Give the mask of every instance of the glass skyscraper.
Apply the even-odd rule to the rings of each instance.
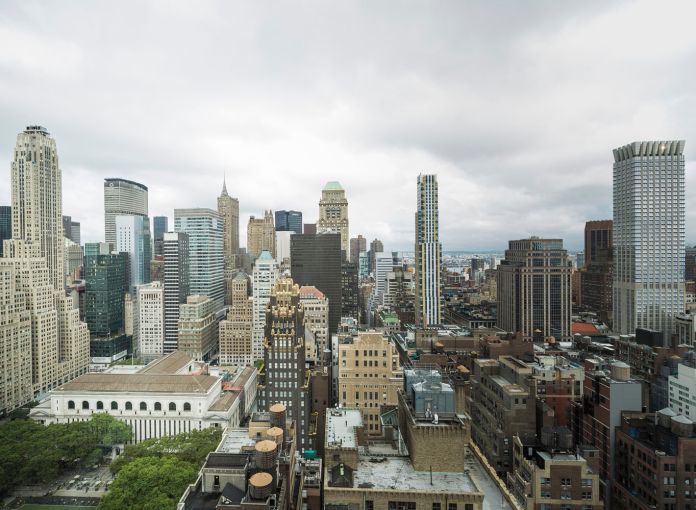
[[[684,311],[685,303],[684,263],[685,251],[685,161],[683,152],[685,140],[635,142],[614,150],[613,181],[613,238],[614,246],[613,307],[614,331],[623,334],[632,334],[638,328],[662,331],[666,345],[672,332],[674,316]]]
[[[189,237],[189,289],[190,295],[206,295],[215,302],[216,311],[224,307],[225,288],[224,279],[223,217],[214,210],[203,208],[195,208],[193,209],[175,209],[175,231],[187,233]]]
[[[288,210],[279,210],[275,212],[275,227],[276,231],[291,231],[297,234],[302,234],[303,226],[302,213],[298,211]]]
[[[3,241],[12,238],[12,221],[11,206],[0,206],[0,258],[3,253]]]
[[[163,255],[163,237],[164,233],[168,231],[168,217],[164,216],[155,216],[153,219],[153,240],[154,256]]]
[[[148,216],[148,188],[142,184],[124,179],[116,178],[106,178],[104,182],[105,237],[105,241],[110,244],[113,249],[116,244],[116,223],[115,218],[119,215],[135,215]]]

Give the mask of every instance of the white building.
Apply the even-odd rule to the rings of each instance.
[[[291,240],[291,236],[296,233],[293,231],[276,231],[275,235],[276,249],[276,259],[280,264],[285,263],[289,266],[291,253],[290,250]]]
[[[685,161],[683,152],[685,141],[637,141],[614,150],[613,219],[614,270],[613,275],[613,323],[615,332],[622,334],[633,334],[637,328],[645,328],[663,332],[666,346],[674,327],[674,317],[685,310]]]
[[[677,376],[669,376],[669,407],[676,413],[683,415],[692,420],[696,419],[696,366],[692,361],[687,364],[682,363],[678,364],[678,372]]]
[[[320,290],[313,286],[303,286],[299,288],[300,301],[304,307],[304,317],[306,330],[311,332],[310,338],[314,340],[314,344],[306,343],[305,348],[305,355],[308,360],[318,361],[324,351],[329,347],[328,342],[328,299]]]
[[[441,253],[442,249],[439,240],[438,194],[437,175],[418,175],[418,187],[416,221],[415,266],[416,287],[415,306],[416,323],[425,326],[441,323],[440,285]]]
[[[94,413],[105,412],[130,425],[133,431],[132,442],[138,442],[149,438],[169,436],[188,431],[213,427],[237,427],[248,413],[255,398],[257,371],[252,367],[235,372],[228,382],[223,383],[223,374],[208,375],[209,368],[205,365],[196,363],[185,353],[176,351],[134,372],[127,372],[125,367],[120,371],[85,374],[55,389],[46,400],[31,410],[29,417],[44,424],[65,423],[88,420]]]
[[[135,293],[137,286],[150,283],[150,264],[152,257],[152,247],[149,218],[145,216],[125,215],[115,217],[116,229],[116,252],[125,252],[129,254],[130,275],[129,290]]]
[[[110,244],[112,250],[116,245],[116,223],[115,218],[119,215],[133,215],[148,216],[148,188],[142,184],[124,179],[116,178],[106,178],[104,184],[105,241]]]
[[[270,299],[271,292],[279,275],[278,265],[271,255],[268,251],[263,251],[255,261],[252,273],[253,320],[252,350],[254,359],[259,359],[263,357],[263,345],[264,329],[266,322],[266,307]]]
[[[152,282],[152,283],[140,286],[138,289],[138,298],[139,330],[138,357],[144,360],[149,361],[161,356],[164,354],[164,289],[161,282]]]

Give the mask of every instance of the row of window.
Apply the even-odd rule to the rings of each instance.
[[[177,411],[177,404],[171,401],[168,406],[169,411]],[[140,402],[139,409],[142,411],[148,411],[148,406],[146,402]],[[89,410],[90,406],[88,401],[82,401],[81,405],[81,409],[85,410]],[[110,405],[110,410],[119,410],[118,404],[116,401],[112,401]],[[96,406],[96,410],[104,410],[104,403],[101,401],[97,401]],[[162,411],[162,404],[159,402],[155,402],[154,407],[154,411]],[[76,409],[76,403],[72,400],[68,400],[68,409]],[[132,410],[134,405],[129,401],[125,403],[125,410]],[[183,405],[183,411],[191,411],[191,404],[187,402]]]

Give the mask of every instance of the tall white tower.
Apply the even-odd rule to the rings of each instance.
[[[266,324],[266,307],[270,300],[271,292],[279,275],[279,268],[277,263],[268,251],[263,251],[255,261],[252,273],[253,318],[252,347],[253,358],[258,359],[263,357],[263,346],[264,328]]]
[[[14,157],[11,167],[12,205],[12,238],[24,240],[27,244],[38,244],[40,256],[45,258],[51,284],[55,290],[64,290],[64,250],[62,212],[62,185],[55,140],[51,138],[47,130],[40,126],[28,126],[24,131],[18,134]]]
[[[416,233],[415,240],[415,268],[416,284],[415,307],[416,323],[422,326],[428,326],[441,323],[440,286],[441,254],[441,245],[439,241],[438,198],[438,185],[436,175],[418,175],[418,181],[417,208],[415,226]]]
[[[613,293],[613,311],[614,331],[623,334],[631,334],[639,327],[663,332],[665,345],[670,339],[675,315],[684,311],[685,303],[684,259],[685,255],[685,177],[684,140],[635,142],[614,150],[613,181],[614,270]]]

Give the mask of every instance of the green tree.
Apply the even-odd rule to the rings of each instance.
[[[112,484],[110,490],[101,500],[97,508],[101,510],[119,510],[123,509],[140,510],[172,510],[188,485],[196,479],[197,469],[191,464],[169,456],[161,458],[155,457],[143,457],[134,460],[123,467]]]
[[[130,439],[132,434],[132,429],[125,423],[116,419],[107,413],[98,413],[93,415],[89,423],[91,431],[98,445],[111,448],[114,445],[127,443]]]

